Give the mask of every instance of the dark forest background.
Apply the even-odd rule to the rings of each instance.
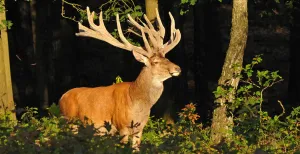
[[[143,66],[134,59],[131,53],[118,49],[98,40],[87,38],[76,37],[75,34],[78,30],[77,23],[62,16],[62,2],[58,0],[38,0],[35,5],[27,1],[15,0],[6,0],[7,19],[13,22],[12,28],[8,30],[9,40],[10,60],[14,98],[17,108],[23,108],[27,106],[37,107],[43,110],[53,103],[57,103],[62,94],[71,88],[85,86],[92,87],[110,85],[114,82],[118,75],[125,81],[134,81]],[[164,93],[152,110],[152,114],[159,117],[176,118],[177,113],[186,104],[193,102],[197,104],[197,109],[203,121],[211,119],[214,98],[213,94],[220,76],[230,38],[232,5],[230,0],[221,2],[212,0],[200,0],[193,6],[180,6],[178,0],[164,0],[159,3],[159,8],[165,27],[169,27],[169,18],[167,13],[171,11],[175,18],[177,28],[181,29],[182,37],[180,44],[167,55],[169,59],[180,66],[183,72],[179,77],[166,80]],[[295,0],[293,8],[289,8],[284,1],[277,3],[273,0],[259,1],[249,1],[248,11],[249,15],[249,29],[247,47],[245,51],[244,63],[248,63],[256,54],[263,54],[263,62],[258,69],[279,70],[280,74],[285,80],[266,92],[265,96],[266,108],[273,113],[280,112],[282,108],[275,102],[281,99],[287,110],[300,105],[300,51],[298,45],[300,41],[300,18],[299,3]],[[89,6],[98,13],[100,4],[104,4],[104,0],[70,0],[69,2],[80,4],[83,8]],[[70,6],[65,4],[64,9],[66,16],[71,16],[79,17],[78,12]],[[110,21],[105,24],[112,32],[116,25],[114,21]],[[185,15],[179,15],[182,7],[189,10]],[[137,4],[143,5],[144,1],[136,1]],[[33,5],[37,9],[32,11]],[[37,30],[33,35],[33,28]]]

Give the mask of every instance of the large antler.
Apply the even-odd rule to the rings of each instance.
[[[147,25],[143,23],[142,22],[143,26],[142,26],[132,19],[132,18],[128,13],[128,17],[129,19],[131,24],[132,24],[136,27],[142,31],[142,30],[146,33],[148,34],[150,41],[154,49],[154,51],[157,51],[163,54],[164,55],[175,47],[179,42],[181,38],[181,35],[180,30],[175,28],[175,21],[171,13],[169,11],[169,15],[171,20],[171,30],[170,39],[167,43],[163,44],[165,33],[165,29],[163,25],[159,14],[158,9],[156,9],[156,13],[158,25],[158,31],[156,31],[154,27],[147,17],[148,16],[144,15],[144,18],[147,23]]]
[[[117,27],[119,36],[122,42],[121,42],[113,37],[107,30],[104,24],[103,20],[102,11],[100,12],[99,19],[99,26],[96,25],[93,20],[94,20],[94,12],[91,13],[89,7],[87,7],[87,12],[88,20],[90,27],[91,28],[86,28],[88,27],[84,26],[79,22],[79,33],[76,33],[77,36],[90,37],[104,41],[112,45],[129,51],[133,51],[133,50],[150,58],[152,51],[147,48],[147,51],[145,50],[141,47],[135,46],[128,42],[128,41],[124,36],[119,19],[119,15],[117,13],[116,17]],[[146,37],[142,31],[144,43],[147,44]]]
[[[148,57],[151,57],[155,51],[162,53],[164,55],[178,44],[181,38],[181,34],[179,30],[175,28],[175,22],[173,17],[171,13],[169,13],[171,20],[171,35],[170,39],[167,43],[163,44],[165,33],[165,29],[162,23],[157,8],[156,12],[158,24],[158,31],[156,31],[154,27],[148,19],[146,15],[143,16],[148,25],[142,22],[143,26],[138,23],[128,14],[128,16],[130,23],[140,30],[144,42],[145,48],[139,47],[131,44],[124,36],[119,19],[119,15],[117,13],[116,17],[117,27],[118,32],[121,42],[113,37],[107,30],[104,24],[102,15],[102,11],[100,12],[99,19],[99,26],[96,25],[93,20],[94,18],[94,12],[91,13],[89,7],[87,7],[87,11],[88,21],[91,28],[88,28],[79,23],[79,33],[76,33],[77,36],[91,37],[97,39],[104,41],[112,45],[126,50],[133,51],[133,50]],[[147,32],[151,45],[150,45],[145,34]]]

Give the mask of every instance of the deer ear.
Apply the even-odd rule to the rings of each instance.
[[[151,65],[150,64],[149,59],[145,56],[133,50],[134,51],[132,51],[134,56],[136,60],[143,63],[147,66]]]

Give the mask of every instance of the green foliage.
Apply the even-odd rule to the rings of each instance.
[[[0,30],[4,29],[8,28],[6,29],[11,29],[11,28],[13,24],[10,20],[2,20],[0,24]],[[1,0],[0,3],[0,13],[2,13],[6,11],[5,8],[4,4],[4,0]]]
[[[242,153],[249,153],[245,148],[260,149],[267,152],[274,153],[286,153],[289,151],[295,151],[300,149],[300,141],[296,140],[299,138],[299,122],[300,107],[295,108],[289,115],[284,118],[285,110],[281,101],[277,101],[284,111],[279,115],[270,116],[267,111],[264,111],[262,105],[264,101],[263,96],[265,91],[277,83],[283,81],[282,77],[278,73],[278,71],[260,70],[254,70],[255,66],[262,62],[261,54],[254,57],[251,63],[246,65],[242,70],[241,74],[236,74],[234,78],[240,78],[240,85],[236,90],[232,87],[221,87],[220,85],[214,93],[217,98],[222,97],[228,100],[231,93],[235,91],[233,101],[226,103],[232,114],[233,112],[235,125],[234,127],[233,144],[240,144],[237,146],[243,146],[238,150]],[[239,69],[239,66],[234,66],[238,69]]]
[[[181,0],[180,5],[179,3],[180,11],[180,15],[183,15],[189,12],[190,7],[195,5],[197,2],[197,0]]]
[[[0,21],[2,22],[0,25],[0,29],[6,29],[4,28],[10,29],[12,29],[10,28],[14,25],[13,24],[10,20],[4,20]]]
[[[239,110],[238,113],[241,112],[251,111],[256,108],[258,108],[260,112],[262,110],[263,96],[264,92],[275,84],[284,80],[282,78],[278,73],[278,71],[258,70],[254,70],[254,67],[262,62],[261,55],[255,56],[250,64],[246,64],[244,68],[241,68],[241,74],[235,74],[234,77],[240,79],[240,83],[239,87],[235,91],[235,88],[230,86],[226,87],[222,86],[218,86],[215,92],[213,92],[216,98],[226,98],[226,100],[231,99],[229,94],[235,92],[234,101],[228,101],[228,105],[229,109],[233,112],[237,109]],[[234,66],[235,69],[240,69],[240,66]]]
[[[123,81],[121,77],[119,76],[117,76],[115,80],[117,81],[112,84],[122,83]]]
[[[38,118],[36,108],[25,108],[26,112],[23,114],[21,119],[16,126],[10,125],[10,120],[3,118],[0,119],[0,154],[13,153],[31,154],[34,153],[131,153],[132,149],[129,144],[123,145],[119,144],[120,136],[116,136],[112,137],[108,135],[101,136],[96,136],[94,135],[98,130],[91,125],[77,121],[68,121],[62,117],[55,116],[57,108],[58,109],[56,105],[52,105],[49,109],[51,116],[47,117]],[[73,126],[78,126],[78,132],[75,131]]]
[[[127,17],[127,14],[130,14],[133,19],[137,19],[136,18],[140,19],[140,18],[143,14],[142,7],[139,5],[135,5],[134,1],[132,0],[110,0],[100,6],[100,10],[104,10],[103,13],[105,15],[105,19],[110,21],[110,17],[114,16],[118,13],[120,17],[120,21],[123,22],[124,22]]]
[[[204,128],[202,124],[195,122],[199,116],[195,113],[195,105],[191,103],[187,105],[179,114],[179,121],[173,125],[168,124],[162,119],[155,119],[152,116],[144,129],[140,153],[234,153],[252,153],[258,149],[272,153],[292,153],[300,150],[299,135],[300,111],[300,107],[294,109],[284,120],[280,120],[276,116],[272,118],[265,113],[263,125],[256,123],[241,123],[241,121],[236,122],[232,142],[228,143],[222,143],[214,146],[210,140],[210,127]],[[51,117],[36,118],[36,109],[27,108],[23,119],[15,126],[10,124],[10,120],[3,118],[1,119],[0,140],[0,152],[4,154],[9,153],[95,153],[132,153],[132,149],[129,144],[119,144],[121,136],[108,136],[110,135],[98,136],[93,135],[98,131],[91,125],[77,121],[68,121],[61,117],[57,117],[50,113]],[[78,126],[78,131],[74,130],[74,126]],[[51,107],[55,108],[55,104]]]
[[[95,13],[98,15],[94,18],[97,19],[100,11],[104,12],[103,13],[103,20],[105,20],[110,21],[112,16],[113,17],[117,14],[119,14],[120,18],[120,22],[124,22],[127,18],[127,14],[130,14],[132,18],[136,20],[140,20],[140,18],[143,14],[142,8],[140,5],[136,5],[134,1],[132,0],[108,0],[107,2],[103,4],[99,7],[99,11],[96,10]],[[87,20],[87,16],[86,9],[81,6],[81,5],[74,3],[69,2],[65,0],[62,0],[62,16],[65,18],[72,20],[76,22],[82,22],[83,20]],[[71,17],[69,16],[65,16],[65,7],[71,7],[77,11],[78,12],[80,17],[77,20],[75,16]]]
[[[54,104],[53,104],[48,108],[47,109],[48,111],[50,116],[59,117],[60,115],[60,110],[58,105]]]
[[[103,13],[103,20],[110,21],[115,20],[116,13],[117,14],[119,14],[119,18],[121,23],[125,23],[128,14],[130,14],[133,19],[137,21],[140,21],[142,16],[144,13],[141,6],[140,5],[136,5],[134,1],[132,0],[108,0],[107,2],[103,4],[99,7],[99,11],[96,10],[95,13],[94,20],[98,19],[101,10]],[[62,0],[62,17],[77,22],[81,22],[81,23],[85,20],[87,20],[87,13],[85,8],[78,4],[69,2],[65,0]],[[65,7],[71,7],[76,10],[79,14],[79,18],[67,16],[65,14]],[[140,46],[140,43],[135,41],[127,35],[125,35],[126,39],[132,44],[135,45]],[[113,36],[118,39],[119,37],[117,29],[113,29],[115,31],[111,32],[112,36]],[[130,34],[130,32],[125,30],[125,34]],[[93,11],[95,10],[90,10]]]
[[[152,117],[148,122],[144,129],[141,153],[186,153],[209,152],[216,151],[212,148],[210,148],[209,141],[210,137],[209,136],[210,133],[209,128],[203,128],[202,124],[196,123],[196,121],[199,117],[199,115],[195,113],[196,109],[195,104],[191,103],[185,106],[179,114],[179,118],[178,122],[173,125],[167,123],[162,119],[156,119],[156,120]]]
[[[257,153],[261,151],[269,153],[300,153],[300,106],[293,109],[291,113],[286,115],[283,105],[279,100],[279,104],[282,106],[283,112],[278,115],[271,115],[261,107],[264,89],[271,87],[276,83],[282,80],[278,73],[264,70],[254,70],[255,66],[263,61],[260,56],[256,56],[250,64],[245,65],[241,73],[235,76],[241,78],[242,83],[238,88],[233,103],[227,105],[231,110],[235,125],[234,124],[231,140],[224,141],[215,146],[211,140],[210,126],[204,127],[198,120],[199,116],[196,112],[196,105],[192,103],[186,105],[178,115],[179,119],[175,124],[167,124],[165,120],[151,117],[144,129],[142,141],[140,149],[140,153],[242,153]],[[59,115],[59,106],[53,104],[48,109],[49,113],[49,117],[38,117],[37,108],[25,108],[25,112],[16,126],[7,116],[0,117],[0,154],[15,153],[83,153],[132,153],[133,151],[130,144],[119,144],[121,136],[109,136],[111,135],[98,136],[94,135],[98,130],[94,128],[93,124],[76,120],[68,121]],[[215,92],[216,97],[222,97],[233,91],[228,87],[219,87]],[[119,75],[116,79],[116,83],[123,82]],[[110,126],[105,126],[109,129]]]

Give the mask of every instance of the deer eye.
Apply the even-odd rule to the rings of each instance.
[[[153,61],[153,64],[158,64],[160,62],[158,61]]]

